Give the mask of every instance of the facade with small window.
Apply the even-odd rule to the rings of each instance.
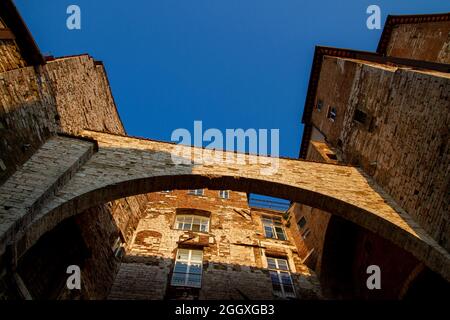
[[[131,298],[144,299],[315,299],[321,296],[320,287],[314,273],[301,262],[295,242],[282,212],[266,209],[249,207],[246,193],[202,189],[201,191],[177,190],[149,194],[150,201],[145,215],[139,223],[130,246],[126,248],[122,263],[110,295],[111,299],[127,299]]]

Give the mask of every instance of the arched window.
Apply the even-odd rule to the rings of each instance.
[[[175,228],[181,230],[186,230],[202,232],[209,232],[209,217],[201,216],[202,215],[188,214],[177,214],[176,219]]]

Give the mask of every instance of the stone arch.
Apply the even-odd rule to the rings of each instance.
[[[14,234],[13,241],[18,257],[36,242],[39,237],[65,219],[95,205],[128,196],[171,189],[189,189],[196,188],[223,189],[251,193],[257,193],[287,199],[330,212],[368,230],[392,242],[412,254],[431,269],[450,281],[449,254],[430,237],[384,192],[373,181],[357,168],[348,166],[318,163],[293,159],[279,159],[278,170],[274,175],[266,176],[260,172],[272,158],[241,154],[245,163],[239,163],[212,165],[193,163],[186,165],[173,165],[171,155],[176,145],[148,140],[88,131],[84,134],[97,144],[97,152],[92,153],[54,194],[48,197],[32,217],[26,217],[28,221],[23,229]],[[202,152],[201,148],[186,147],[190,153]],[[75,143],[78,139],[64,137]]]

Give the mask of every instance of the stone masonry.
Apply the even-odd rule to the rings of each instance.
[[[136,194],[169,189],[184,189],[189,186],[216,189],[227,188],[233,190],[263,194],[291,199],[341,216],[395,243],[426,263],[431,268],[447,277],[449,256],[447,252],[440,247],[385,193],[372,181],[355,167],[286,159],[279,159],[279,168],[277,173],[269,176],[261,174],[261,169],[266,168],[270,158],[262,159],[256,156],[244,155],[246,171],[242,171],[243,165],[236,163],[211,166],[207,164],[175,165],[172,161],[171,152],[180,147],[172,144],[89,131],[84,131],[84,137],[95,138],[99,149],[73,176],[69,182],[57,191],[56,195],[47,199],[46,204],[36,211],[29,211],[20,204],[11,203],[8,210],[0,208],[3,217],[2,230],[2,243],[5,245],[15,240],[18,256],[32,245],[41,235],[55,226],[62,220],[80,212],[95,204]],[[2,186],[6,205],[15,198],[9,191],[14,184],[21,184],[14,174],[9,181]],[[40,195],[34,190],[27,193],[28,199],[39,199]],[[186,150],[193,153],[200,153],[204,149],[182,146]],[[77,143],[88,146],[88,141],[74,139],[71,143]],[[19,225],[22,230],[18,235],[14,231],[13,225]],[[29,162],[42,162],[37,157]],[[25,174],[18,170],[17,175]],[[55,153],[61,152],[55,149]]]
[[[316,299],[321,297],[319,284],[313,272],[303,265],[288,229],[286,241],[264,238],[260,215],[272,215],[281,216],[280,212],[264,209],[248,208],[246,193],[230,191],[228,200],[220,198],[217,190],[204,190],[204,196],[190,195],[187,190],[175,190],[167,192],[150,193],[146,214],[137,227],[132,244],[128,247],[110,295],[111,299],[165,299],[177,298],[177,288],[170,287],[170,276],[176,251],[180,245],[203,249],[203,264],[202,285],[200,289],[193,290],[184,298],[215,299],[274,299],[271,282],[267,269],[266,256],[280,256],[288,260],[298,299]],[[174,223],[177,210],[201,210],[210,213],[210,231],[206,233],[196,233],[175,229]]]

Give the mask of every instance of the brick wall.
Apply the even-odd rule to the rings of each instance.
[[[449,108],[450,76],[446,74],[383,65],[348,59],[325,57],[318,86],[317,99],[323,100],[325,110],[330,105],[336,106],[337,116],[334,122],[328,119],[325,112],[314,109],[312,119],[314,124],[326,137],[327,142],[333,147],[344,162],[361,165],[365,172],[372,176],[393,198],[443,246],[448,250],[450,246],[450,227],[448,213],[449,167]],[[366,115],[365,124],[354,119],[356,108]]]
[[[0,72],[4,72],[18,68],[22,68],[26,66],[26,63],[22,57],[20,52],[14,40],[0,40]]]
[[[14,40],[0,40],[0,73],[18,68],[22,68],[26,66],[26,62],[23,58],[19,48]],[[6,28],[8,27],[0,18],[0,29]]]
[[[186,294],[186,298],[213,299],[269,299],[273,298],[270,278],[266,266],[265,254],[276,253],[283,255],[289,262],[296,288],[299,298],[314,298],[321,294],[314,273],[302,264],[290,230],[286,229],[288,241],[273,240],[264,238],[260,215],[265,214],[280,214],[269,210],[248,208],[246,193],[230,192],[230,199],[219,199],[218,191],[206,190],[204,196],[189,195],[186,190],[166,192],[162,192],[149,194],[149,201],[145,217],[140,221],[134,236],[134,241],[128,248],[110,295],[111,299],[158,299],[179,297],[180,293],[176,289],[168,285],[177,248],[181,246],[190,246],[204,249],[202,285],[200,290],[192,289]],[[192,208],[210,212],[210,233],[199,233],[177,230],[174,227],[177,208]]]
[[[4,180],[32,155],[47,138],[58,131],[67,133],[76,134],[85,129],[89,129],[113,133],[124,134],[125,132],[116,109],[108,84],[104,68],[87,55],[73,57],[54,60],[41,67],[28,67],[0,73],[0,133],[2,137],[0,147],[0,184]]]
[[[392,32],[390,40],[387,49],[387,55],[391,56],[443,63],[450,64],[450,21],[442,21],[440,22],[417,23],[411,24],[400,24],[395,26]]]
[[[94,61],[91,57],[85,55],[63,58],[50,61],[44,66],[34,67],[23,67],[21,63],[9,64],[11,70],[4,72],[8,67],[1,61],[7,57],[10,61],[13,53],[1,54],[6,47],[0,42],[0,185],[13,173],[50,137],[58,132],[76,134],[84,129],[88,129],[121,134],[125,133],[114,102],[103,65]],[[99,206],[81,214],[81,218],[89,215],[90,219],[81,219],[80,226],[85,242],[94,241],[99,252],[90,259],[90,267],[83,271],[85,280],[91,283],[89,289],[81,295],[85,298],[97,298],[106,296],[115,274],[115,260],[105,259],[107,252],[111,251],[111,242],[110,235],[119,236],[125,241],[130,240],[146,204],[146,195],[138,195]],[[100,223],[101,217],[107,213],[114,221],[113,225]],[[18,50],[11,42],[11,49]],[[70,296],[62,295],[59,298],[67,298]],[[89,268],[96,271],[90,274]],[[34,283],[28,283],[32,288]]]
[[[299,203],[293,203],[288,211],[293,220],[291,226],[294,238],[298,247],[303,249],[300,252],[300,256],[308,267],[312,269],[320,276],[321,265],[323,249],[328,224],[331,214],[325,211]],[[311,140],[306,158],[308,160],[330,163],[338,163],[341,159],[329,145],[322,141],[315,141]]]
[[[68,133],[76,134],[85,129],[121,134],[125,134],[125,131],[118,114],[116,108],[109,86],[105,70],[103,66],[95,61],[88,55],[82,55],[66,58],[61,58],[48,62],[44,68],[52,84],[53,90],[56,100],[56,106],[60,122],[61,130]]]

